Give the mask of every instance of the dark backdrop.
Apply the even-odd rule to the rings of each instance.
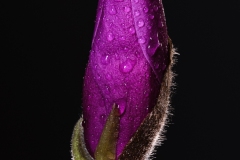
[[[0,35],[2,41],[0,45],[0,145],[1,159],[16,160],[70,160],[70,141],[73,127],[81,114],[81,103],[83,78],[91,43],[97,4],[97,0],[88,1],[74,0],[43,0],[39,1],[31,0],[27,1],[18,1],[0,2],[0,24],[1,28]],[[166,139],[158,149],[156,159],[167,160],[173,160],[177,159],[190,160],[239,159],[238,152],[239,146],[237,128],[239,128],[239,62],[238,37],[238,26],[240,5],[239,1],[221,1],[163,0],[167,21],[169,34],[180,54],[177,65],[173,68],[177,74],[175,92],[172,98],[173,115],[167,128]]]

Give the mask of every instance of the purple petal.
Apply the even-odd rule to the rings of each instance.
[[[83,111],[84,121],[84,134],[87,147],[91,155],[93,155],[101,135],[104,125],[114,103],[118,105],[121,113],[120,120],[120,125],[119,136],[117,144],[117,156],[119,156],[146,116],[152,109],[156,103],[160,88],[161,81],[167,65],[169,56],[167,53],[167,47],[168,39],[164,13],[162,3],[157,0],[99,0],[97,17],[91,52],[84,81]]]

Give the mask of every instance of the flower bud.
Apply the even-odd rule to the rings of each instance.
[[[149,114],[157,104],[160,91],[164,75],[170,63],[170,56],[169,43],[164,12],[162,2],[158,0],[99,0],[94,34],[88,63],[84,79],[83,102],[83,126],[84,140],[86,144],[86,148],[93,158],[100,140],[103,131],[113,106],[116,105],[119,113],[119,124],[116,145],[116,157],[120,156],[125,148],[129,143],[140,126]]]

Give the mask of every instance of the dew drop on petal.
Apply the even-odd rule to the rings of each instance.
[[[142,44],[146,42],[146,41],[144,37],[140,37],[138,40],[138,43]]]
[[[119,68],[121,72],[126,73],[128,73],[132,71],[135,64],[135,61],[129,59],[128,58],[125,62],[121,63],[119,67],[121,68]]]
[[[116,101],[117,106],[119,109],[120,115],[121,115],[125,112],[126,106],[126,100],[123,98],[119,99]]]
[[[115,59],[118,60],[120,59],[118,54],[115,54]]]
[[[89,111],[90,110],[90,106],[87,106],[87,110]]]
[[[100,80],[101,78],[100,74],[99,76],[98,74],[95,78],[95,79]]]
[[[164,27],[164,24],[160,21],[159,20],[158,27]]]
[[[156,5],[153,6],[154,11],[157,11],[158,10],[158,6]]]
[[[146,7],[144,7],[143,10],[146,14],[148,12],[148,8]]]
[[[149,17],[150,19],[154,19],[154,15],[150,14]]]
[[[111,93],[110,92],[110,89],[108,85],[105,86],[107,94]]]
[[[136,57],[139,57],[140,56],[139,52],[136,51],[135,54]]]
[[[105,124],[105,120],[106,116],[105,114],[101,114],[100,117],[100,122],[103,124]]]
[[[113,34],[110,32],[107,34],[107,37],[108,41],[112,41],[114,38]]]
[[[132,34],[136,33],[135,32],[135,28],[133,26],[129,28],[129,32]]]
[[[144,22],[141,18],[137,23],[138,27],[143,27],[145,23]]]
[[[134,0],[136,4],[137,2],[138,4],[139,0]]]
[[[109,61],[109,56],[107,55],[105,55],[101,57],[101,63],[105,65],[109,63],[110,59]]]
[[[131,11],[131,8],[127,6],[124,8],[125,13],[126,12],[127,13]]]
[[[125,40],[125,38],[126,37],[122,36],[121,35],[120,40]]]
[[[139,16],[140,14],[141,13],[137,10],[136,12],[135,10],[135,16]]]
[[[112,6],[114,5],[110,6],[109,11],[110,14],[115,15],[117,12],[114,6]]]
[[[147,105],[146,110],[149,111],[149,107]]]

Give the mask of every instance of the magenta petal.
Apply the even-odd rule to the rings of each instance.
[[[120,127],[119,136],[117,144],[117,156],[119,156],[146,116],[152,109],[156,103],[160,88],[161,81],[167,65],[169,56],[167,50],[168,39],[165,18],[162,3],[157,0],[99,0],[97,17],[91,52],[84,80],[83,112],[84,124],[84,135],[87,148],[92,156],[93,155],[101,135],[104,125],[114,103],[118,105],[121,113],[120,120]]]

